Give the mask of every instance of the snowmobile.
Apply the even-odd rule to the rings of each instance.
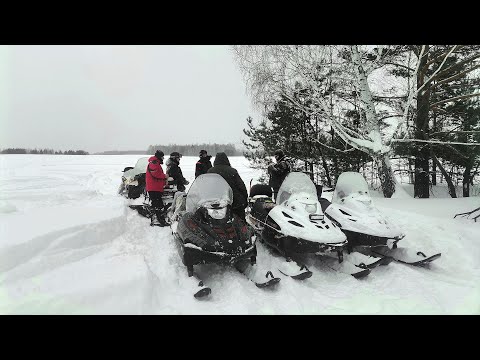
[[[146,185],[146,180],[145,180],[149,157],[143,157],[138,159],[135,167],[126,167],[123,172],[122,181],[118,193],[129,199],[138,199],[143,197],[141,204],[132,204],[128,207],[138,211],[140,215],[144,216],[152,220],[153,211],[151,207],[148,194],[145,189]],[[164,205],[164,214],[166,212],[173,201],[175,193],[177,192],[177,186],[171,182],[173,182],[173,178],[169,177],[165,186],[162,198]],[[151,225],[158,225],[157,223],[151,222]]]
[[[183,263],[187,268],[188,276],[198,280],[194,273],[194,265],[215,263],[232,265],[251,280],[259,287],[267,287],[277,283],[281,280],[275,277],[271,271],[262,272],[256,264],[256,255],[255,236],[242,220],[236,215],[232,213],[233,191],[225,180],[219,174],[203,174],[196,178],[186,195],[177,197],[175,209],[171,218],[171,228]],[[194,290],[194,296],[198,298],[210,294],[211,289],[206,287],[200,279],[198,285]]]
[[[343,231],[347,237],[348,241],[347,249],[349,253],[358,252],[367,256],[380,257],[379,263],[384,266],[393,260],[414,265],[423,265],[441,257],[440,253],[429,256],[422,252],[398,247],[397,243],[405,237],[402,230],[387,220],[374,205],[369,193],[367,183],[361,174],[357,172],[344,172],[339,176],[331,202],[317,194],[325,215]],[[373,265],[378,265],[374,261]]]
[[[124,169],[118,193],[130,199],[136,199],[144,194],[145,186],[145,178],[146,170],[148,163],[148,157],[141,157],[136,163],[135,167],[127,167]]]
[[[344,271],[358,278],[368,275],[370,271],[364,264],[351,264],[350,261],[344,263],[344,250],[348,243],[345,235],[335,223],[325,216],[317,197],[317,188],[306,174],[299,172],[291,172],[285,178],[279,190],[277,199],[272,200],[272,191],[267,185],[257,184],[251,187],[246,220],[259,237],[268,247],[277,251],[286,259],[277,266],[280,272],[295,279],[302,280],[311,276],[312,272],[297,259],[292,258],[300,253],[312,253],[324,258],[328,254],[327,265],[337,270]]]

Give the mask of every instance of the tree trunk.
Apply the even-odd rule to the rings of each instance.
[[[414,194],[414,198],[429,198],[429,164],[430,150],[428,146],[424,146],[419,149],[415,147],[415,171]],[[421,140],[428,140],[428,122],[430,94],[429,86],[426,88],[421,90],[417,95],[417,115],[415,121],[415,138]],[[428,56],[426,55],[419,60],[420,62],[419,69],[417,75],[417,88],[421,87],[424,83],[428,66],[426,65],[428,61]],[[428,51],[428,45],[426,49]]]
[[[470,158],[468,161],[463,174],[463,197],[469,197],[470,192],[471,172],[471,171],[473,167],[473,159]]]
[[[324,168],[326,180],[327,180],[327,185],[330,187],[332,187],[332,183],[330,174],[326,160],[324,154],[322,150],[320,150],[321,157],[322,163],[323,168]]]
[[[393,171],[388,154],[384,154],[383,157],[377,159],[380,165],[379,170],[379,176],[381,183],[382,191],[385,198],[391,198],[395,192],[396,188],[396,183]]]
[[[432,177],[431,179],[432,185],[437,185],[436,180],[436,173],[437,171],[436,164],[434,161],[432,164]]]
[[[432,151],[431,153],[433,161],[436,163],[445,179],[447,183],[449,191],[449,193],[452,198],[457,198],[456,194],[455,187],[450,176],[442,165],[439,161],[434,152]]]
[[[415,161],[415,171],[414,194],[414,198],[429,198],[429,164],[428,159],[429,155],[429,151],[427,147],[425,147],[418,151]]]

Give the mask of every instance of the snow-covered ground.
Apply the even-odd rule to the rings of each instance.
[[[149,221],[128,208],[129,201],[117,194],[123,167],[134,165],[139,155],[104,156],[0,155],[0,314],[480,314],[480,222],[464,219],[453,219],[453,214],[480,207],[480,198],[449,198],[415,199],[402,197],[394,199],[374,198],[376,206],[402,227],[407,236],[398,245],[443,253],[442,257],[431,264],[428,269],[393,263],[375,268],[369,276],[360,280],[331,270],[316,259],[307,259],[314,276],[302,282],[287,278],[274,269],[275,260],[261,244],[257,244],[259,266],[272,269],[282,280],[275,289],[261,289],[231,268],[214,265],[195,266],[196,270],[213,292],[207,299],[197,300],[192,296],[185,268],[182,263],[169,228],[149,227]],[[247,184],[259,174],[248,167],[248,163],[243,157],[232,157],[231,162]],[[186,178],[193,182],[196,157],[183,157],[181,167]]]

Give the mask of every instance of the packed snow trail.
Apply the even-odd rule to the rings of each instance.
[[[0,304],[0,314],[480,314],[480,224],[467,219],[452,219],[455,213],[478,207],[478,198],[440,199],[392,199],[374,198],[375,205],[407,233],[399,246],[441,251],[443,256],[425,268],[395,263],[376,267],[367,278],[359,280],[330,269],[312,255],[301,258],[313,273],[310,278],[300,281],[281,274],[276,268],[279,259],[272,256],[263,244],[257,243],[258,254],[257,263],[283,280],[273,289],[260,289],[233,268],[214,265],[195,266],[195,271],[213,291],[206,299],[197,300],[192,296],[190,283],[169,228],[151,227],[148,220],[126,206],[132,201],[116,195],[123,167],[135,165],[138,155],[103,156],[0,155]],[[240,157],[231,157],[231,162],[247,184],[259,174],[248,168],[248,162]],[[180,164],[186,178],[193,182],[196,157],[183,157]]]

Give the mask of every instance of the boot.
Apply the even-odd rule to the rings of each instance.
[[[164,209],[163,208],[161,209],[155,209],[155,211],[153,213],[151,221],[151,226],[159,226],[163,227],[168,226],[170,225],[166,222],[164,217],[165,213]]]

